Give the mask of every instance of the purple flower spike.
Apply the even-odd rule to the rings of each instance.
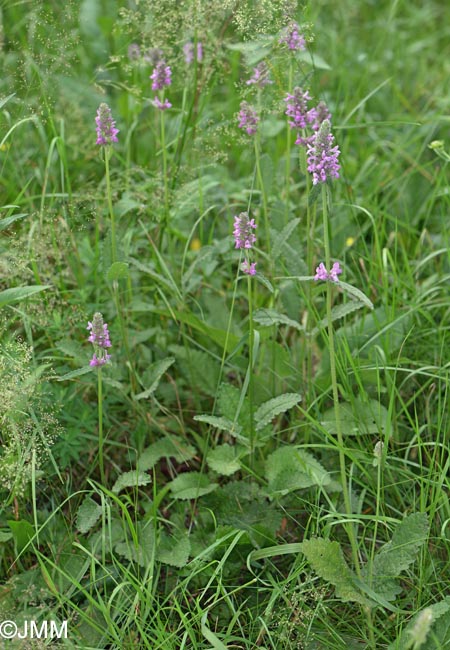
[[[256,275],[256,262],[249,263],[246,259],[241,265],[241,271],[246,274],[253,276]]]
[[[287,27],[283,30],[279,42],[281,44],[286,44],[289,50],[296,51],[305,50],[306,46],[305,38],[301,35],[299,31],[299,27],[297,23],[293,22]]]
[[[316,270],[316,274],[314,277],[314,281],[321,280],[325,281],[330,280],[334,282],[338,282],[338,277],[342,272],[339,262],[335,262],[331,269],[329,273],[324,264],[320,263]]]
[[[331,114],[325,102],[320,101],[318,105],[313,109],[312,108],[311,112],[314,116],[314,120],[312,124],[313,131],[318,131],[322,123],[326,120],[331,121]]]
[[[289,92],[284,100],[287,105],[286,116],[293,118],[289,122],[290,128],[303,129],[309,124],[313,122],[316,117],[315,109],[308,110],[307,102],[311,100],[311,97],[308,91],[304,91],[299,87],[295,87],[292,95]]]
[[[240,105],[240,111],[238,115],[239,121],[239,128],[245,129],[248,135],[252,135],[256,133],[259,120],[256,110],[246,102],[244,100]]]
[[[111,356],[105,351],[112,346],[107,325],[103,320],[102,313],[96,312],[93,317],[92,322],[88,322],[87,329],[91,332],[87,340],[94,345],[94,353],[89,366],[95,367],[105,365],[110,360]]]
[[[257,226],[254,219],[249,219],[249,216],[247,212],[241,212],[239,215],[234,217],[234,229],[233,233],[235,240],[235,248],[240,249],[251,249],[256,240],[256,236],[254,235],[253,231]]]
[[[167,66],[164,60],[160,60],[156,65],[150,77],[153,81],[152,86],[152,90],[160,90],[167,86],[171,86],[171,70],[170,66]]]
[[[111,109],[109,107],[106,103],[101,103],[97,111],[95,120],[96,126],[97,138],[96,143],[97,145],[106,146],[116,142],[118,142],[117,135],[119,131],[116,127],[115,122],[112,117]]]
[[[183,46],[183,50],[185,57],[185,62],[190,65],[194,60],[194,43],[190,41]],[[201,62],[203,59],[203,45],[199,40],[197,43],[197,53],[196,58],[197,62]]]
[[[246,85],[256,85],[261,88],[269,84],[273,83],[269,78],[269,70],[266,63],[262,60],[253,70],[253,76],[246,81]]]
[[[162,102],[157,95],[153,101],[152,99],[152,105],[159,109],[160,110],[164,110],[168,109],[172,107],[172,105],[169,101],[169,100],[165,99],[164,98]]]
[[[312,142],[307,143],[307,153],[308,171],[312,173],[313,177],[313,185],[326,182],[329,177],[339,178],[339,172],[340,166],[338,159],[340,151],[338,146],[333,146],[334,142],[334,137],[331,133],[331,125],[329,120],[325,119],[322,123]]]

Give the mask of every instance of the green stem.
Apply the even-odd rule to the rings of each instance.
[[[100,366],[97,371],[98,375],[98,416],[99,438],[99,462],[101,482],[104,487],[106,485],[104,467],[103,447],[104,443],[103,428],[103,407],[102,384],[102,370]]]
[[[254,386],[253,369],[254,361],[253,357],[254,343],[254,328],[253,315],[252,292],[252,278],[249,274],[247,279],[248,295],[249,325],[249,406],[250,428],[250,439],[251,459],[253,459],[254,449],[254,438],[255,434],[253,417],[254,397]]]
[[[161,230],[160,245],[161,246],[163,235],[168,223],[169,209],[169,194],[167,170],[167,154],[165,136],[165,123],[164,110],[160,110],[160,133],[162,153],[163,169],[164,197],[164,217]]]
[[[105,162],[105,170],[107,193],[107,197],[108,207],[111,225],[111,233],[112,255],[112,261],[114,264],[117,260],[116,230],[115,225],[115,219],[112,201],[112,194],[111,190],[110,175],[109,165],[110,151],[106,146],[104,150]]]
[[[330,357],[330,369],[336,427],[339,458],[341,483],[343,492],[346,513],[349,520],[353,517],[350,494],[346,474],[346,466],[339,400],[339,395],[336,366],[336,358],[334,338],[334,333],[332,321],[332,283],[327,280],[326,309],[328,332],[328,341]],[[328,271],[331,267],[331,260],[328,221],[327,188],[325,182],[322,186],[322,204],[325,254],[325,264]],[[353,523],[350,520],[345,527],[351,545],[353,560],[356,572],[360,577],[360,569],[357,543]]]
[[[315,203],[312,209],[309,202],[309,198],[311,190],[311,179],[307,169],[306,149],[301,146],[300,157],[300,167],[302,172],[305,176],[306,210],[306,261],[308,273],[313,273],[314,242],[315,220]],[[307,316],[306,325],[306,333],[308,337],[306,348],[306,358],[305,383],[310,385],[313,373],[313,348],[311,339],[309,335],[312,329],[311,305],[312,297],[312,288],[311,283],[306,283]],[[311,399],[313,395],[312,390],[308,391]]]
[[[262,175],[260,163],[260,150],[258,141],[255,136],[254,142],[255,148],[255,158],[258,182],[260,187],[262,197],[263,207],[264,226],[265,230],[266,238],[266,244],[268,256],[272,264],[271,256],[270,233],[269,229],[268,212],[267,198]]]

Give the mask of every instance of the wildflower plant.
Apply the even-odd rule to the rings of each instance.
[[[105,147],[118,142],[117,134],[120,132],[116,127],[116,123],[112,116],[111,108],[104,102],[99,105],[95,119],[97,134],[97,139],[96,144]]]
[[[113,263],[117,261],[116,225],[115,220],[115,216],[112,203],[112,197],[110,173],[109,161],[112,154],[112,145],[118,142],[117,134],[119,133],[110,108],[106,103],[102,102],[97,110],[97,114],[95,119],[97,136],[96,144],[101,147],[104,156],[107,200],[111,227],[111,236],[112,258]],[[96,250],[97,264],[99,257],[99,235],[100,227],[97,219],[96,228]]]
[[[88,322],[87,328],[90,332],[88,340],[94,347],[94,352],[89,365],[97,370],[98,420],[99,442],[99,464],[101,481],[105,485],[105,475],[103,449],[104,445],[103,424],[103,398],[102,367],[110,361],[111,355],[106,351],[112,346],[107,324],[104,321],[101,312],[96,312],[93,317],[92,321]]]
[[[252,107],[247,101],[242,101],[240,106],[240,110],[238,115],[239,125],[238,123],[239,128],[244,129],[248,135],[254,135],[257,131],[258,124],[260,119],[254,107]]]
[[[350,51],[341,10],[331,5],[322,22],[322,4],[301,7],[295,0],[251,2],[139,0],[117,10],[108,1],[96,44],[80,42],[73,59],[99,71],[95,81],[105,94],[96,114],[89,101],[72,103],[74,86],[88,100],[85,72],[68,85],[59,71],[62,38],[55,38],[47,69],[38,58],[49,0],[40,1],[33,24],[33,61],[41,83],[7,89],[28,25],[13,2],[2,12],[17,49],[6,42],[2,115],[6,120],[0,144],[4,205],[0,219],[0,308],[11,334],[0,331],[0,529],[3,574],[11,573],[1,593],[14,611],[42,613],[58,608],[82,621],[71,630],[76,647],[184,646],[190,643],[250,647],[355,647],[430,650],[448,642],[450,600],[433,574],[445,576],[449,504],[445,501],[448,366],[441,358],[449,343],[444,323],[449,308],[445,282],[447,242],[441,219],[446,207],[446,153],[439,139],[428,150],[422,138],[444,138],[443,125],[430,114],[427,129],[415,126],[428,111],[399,120],[402,110],[417,110],[417,88],[409,81],[434,66],[411,64],[418,45],[398,57],[408,38],[394,39],[384,62],[390,67],[389,89],[384,84],[382,10],[363,8],[352,16],[352,29],[364,18],[364,51],[370,52],[370,80],[357,81],[365,53]],[[334,105],[344,117],[349,150],[346,166],[355,200],[336,182],[342,174]],[[389,35],[409,21],[440,17],[394,2]],[[58,425],[47,412],[60,401],[70,436],[54,446]],[[326,56],[304,50],[312,42],[307,13],[317,16],[317,37],[328,46]],[[222,569],[212,590],[210,562],[199,562],[211,548]],[[75,35],[89,27],[72,1],[73,21],[69,26]],[[28,120],[37,128],[23,128],[23,106],[39,107]],[[424,357],[414,348],[422,321]],[[378,302],[376,311],[361,289],[364,282]],[[177,612],[169,603],[181,603],[184,625],[178,625]],[[413,564],[418,549],[422,566],[415,573]],[[255,585],[266,577],[261,599]],[[65,454],[63,482],[57,476]],[[219,606],[229,592],[230,607]],[[195,597],[207,590],[208,602]]]
[[[306,49],[306,42],[304,37],[301,33],[299,25],[295,22],[292,22],[291,24],[285,27],[282,31],[279,41],[279,43],[284,45],[291,51],[301,51]]]
[[[324,119],[312,142],[307,144],[307,151],[308,171],[312,174],[313,180],[313,185],[320,183],[324,183],[330,178],[339,178],[340,163],[339,162],[339,155],[340,151],[338,146],[334,144],[334,137],[331,132],[331,125],[329,119]]]

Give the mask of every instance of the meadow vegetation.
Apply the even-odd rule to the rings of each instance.
[[[279,1],[223,0],[13,0],[1,4],[0,155],[0,622],[68,621],[68,639],[4,640],[8,647],[43,647],[172,650],[358,650],[436,650],[450,647],[449,318],[450,314],[449,151],[450,5],[439,0],[417,3],[400,0]]]

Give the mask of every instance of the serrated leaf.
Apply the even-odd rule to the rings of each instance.
[[[354,580],[356,577],[346,563],[342,550],[338,542],[320,538],[315,538],[302,542],[302,551],[313,569],[321,578],[330,583],[335,587],[336,596],[344,602],[357,602],[364,605],[372,605],[371,601],[364,597],[354,586]]]
[[[357,396],[352,404],[346,403],[340,403],[338,406],[342,433],[345,435],[370,434],[377,434],[384,433],[388,424],[389,418],[389,414],[386,408],[379,401],[371,399],[364,400]],[[337,429],[335,409],[331,408],[325,412],[321,423],[329,433],[336,435]]]
[[[233,422],[239,405],[241,392],[237,387],[230,384],[222,383],[219,388],[217,404],[218,404],[218,409],[221,414],[230,421]]]
[[[262,274],[258,271],[255,277],[257,281],[264,285],[268,290],[270,293],[274,293],[274,289],[273,286],[269,280]]]
[[[228,432],[232,435],[238,435],[242,431],[242,427],[236,422],[234,422],[225,417],[208,415],[202,415],[194,416],[194,420],[206,423],[220,430],[224,430]]]
[[[308,205],[310,209],[318,200],[321,195],[321,183],[317,183],[316,185],[313,185],[309,193],[308,198]]]
[[[211,469],[221,475],[226,476],[230,476],[239,470],[241,466],[238,456],[239,447],[227,444],[223,444],[210,451],[207,456],[207,462],[210,468]]]
[[[107,280],[110,282],[123,278],[127,278],[129,275],[129,267],[127,263],[123,262],[114,262],[109,268],[106,275]]]
[[[137,466],[141,472],[151,469],[161,458],[174,458],[177,463],[184,463],[192,459],[196,454],[196,449],[191,445],[187,443],[182,439],[172,436],[160,440],[154,443],[145,449],[138,459]]]
[[[270,504],[259,485],[245,481],[233,480],[222,487],[218,487],[214,492],[205,496],[203,501],[206,507],[212,510],[217,521],[220,525],[227,526],[246,531],[254,539],[259,538],[264,529],[265,540],[260,539],[259,544],[267,543],[268,539],[273,539],[275,543],[276,532],[281,526],[283,515],[275,503]]]
[[[372,310],[374,309],[374,305],[371,301],[361,290],[354,286],[342,281],[339,281],[338,285],[358,301],[362,302],[367,307]]]
[[[142,567],[148,567],[151,562],[155,547],[155,530],[152,522],[146,522],[145,527],[142,523],[138,523],[136,529],[138,543],[137,546],[133,540],[129,540],[125,542],[120,542],[116,544],[114,548],[116,552],[132,562],[136,562]]]
[[[296,228],[301,221],[298,217],[294,219],[290,220],[288,224],[283,228],[281,232],[277,232],[273,239],[273,244],[271,250],[271,256],[273,260],[277,260],[282,251],[284,245],[289,239]]]
[[[300,402],[302,398],[298,393],[286,393],[271,399],[262,404],[257,410],[254,415],[254,419],[256,423],[256,430],[258,431],[262,429],[274,419],[278,415],[285,412]]]
[[[49,285],[33,285],[35,286],[30,286],[11,288],[0,292],[0,307],[20,301],[26,299],[35,294],[46,290],[52,287]]]
[[[426,513],[415,513],[406,517],[398,525],[393,534],[392,540],[383,546],[375,556],[372,569],[373,589],[388,601],[394,599],[401,589],[394,579],[399,577],[401,572],[406,570],[416,559],[419,549],[426,541],[428,534],[428,519]],[[367,579],[369,567],[365,566],[363,576]]]
[[[57,381],[63,381],[73,379],[88,373],[91,373],[95,371],[92,367],[88,366],[85,366],[85,367],[77,369],[68,373],[57,378]]]
[[[346,303],[341,304],[334,307],[331,312],[331,321],[334,322],[346,316],[347,315],[364,307],[368,305],[361,301],[353,301],[353,300]],[[328,325],[328,320],[329,319],[325,318],[320,321],[319,326],[314,328],[311,333],[312,336],[315,336],[320,330]]]
[[[331,69],[330,65],[319,55],[315,53],[311,53],[308,49],[303,51],[299,51],[296,56],[297,60],[306,62],[311,65],[316,69],[329,70]]]
[[[86,496],[78,510],[77,515],[77,529],[83,534],[85,534],[95,526],[102,514],[102,507],[89,496]]]
[[[156,559],[162,563],[179,568],[183,567],[187,564],[191,550],[191,545],[187,533],[180,537],[173,537],[166,534],[162,533],[160,539],[157,549],[156,555]]]
[[[168,369],[176,361],[172,356],[156,362],[149,367],[145,373],[145,377],[144,381],[146,382],[151,381],[150,386],[144,391],[134,396],[135,401],[148,398],[154,393],[158,386],[161,378]]]
[[[280,493],[285,494],[291,491],[310,487],[316,485],[324,486],[330,484],[331,480],[329,474],[317,460],[309,453],[295,446],[281,447],[267,457],[265,475],[268,481],[268,492],[271,494]]]
[[[113,485],[112,490],[113,493],[118,494],[122,490],[126,488],[131,487],[145,486],[151,482],[151,476],[147,474],[143,471],[139,471],[133,470],[121,474]]]
[[[253,318],[258,323],[263,326],[284,325],[295,328],[299,331],[303,331],[304,327],[296,321],[291,319],[285,315],[281,314],[276,311],[272,309],[267,309],[263,308],[256,311]]]
[[[184,500],[189,499],[194,499],[209,493],[216,489],[218,485],[214,483],[211,483],[208,477],[198,472],[188,472],[180,475],[169,484],[171,490],[172,496],[176,499]]]

